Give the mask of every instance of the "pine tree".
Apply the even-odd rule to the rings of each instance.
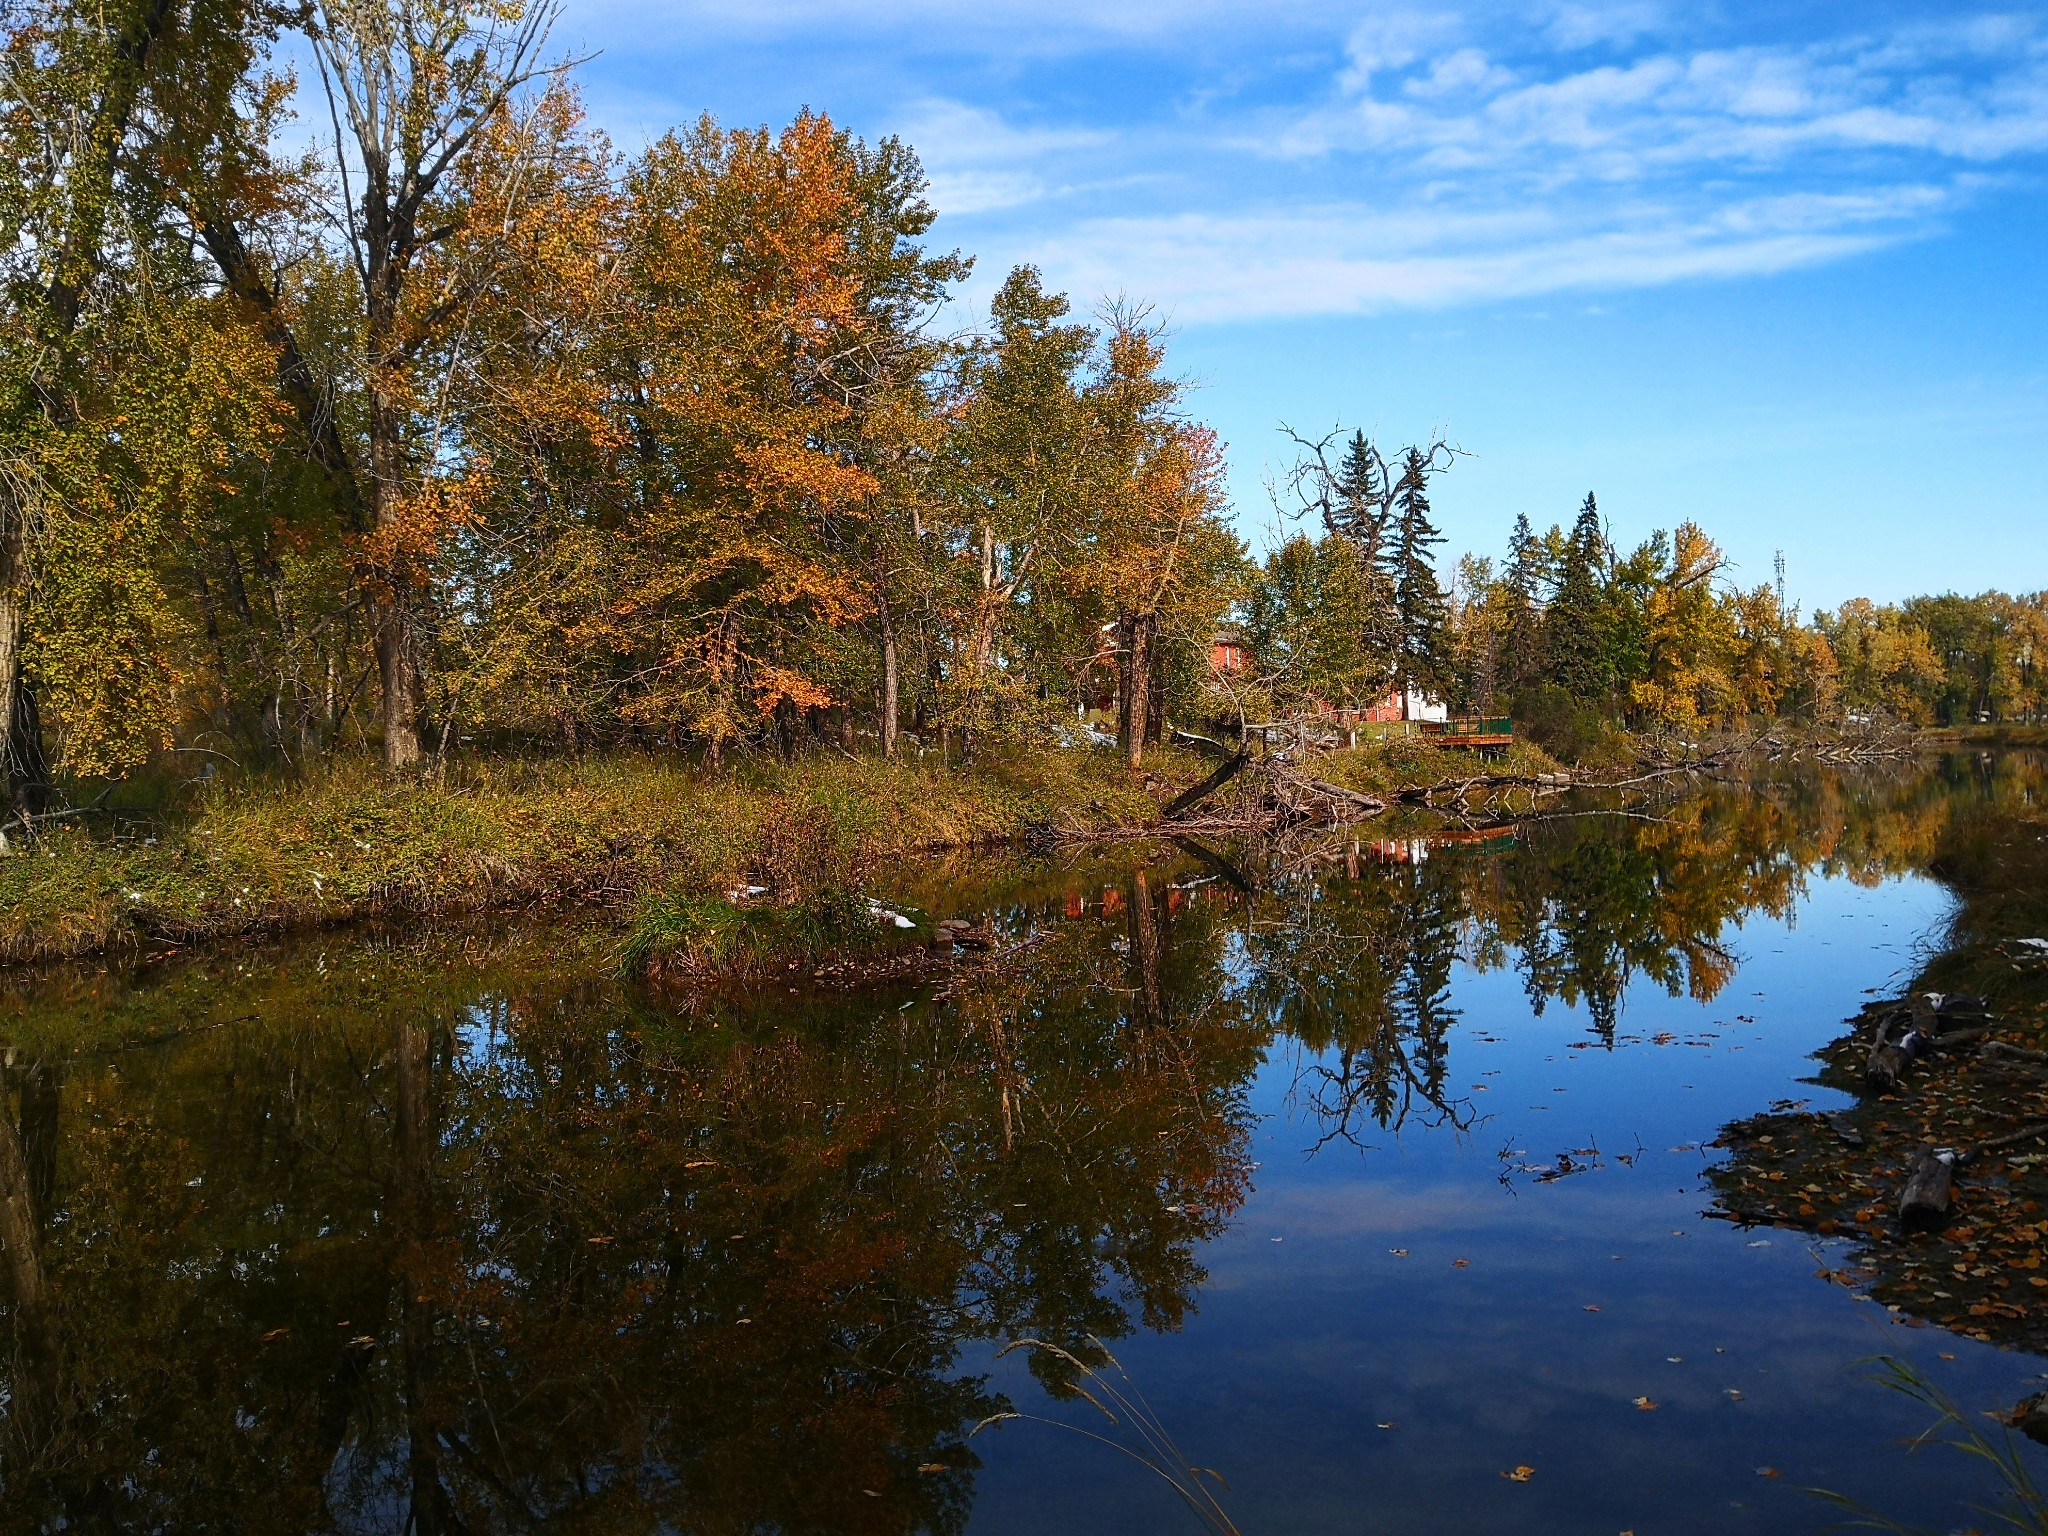
[[[1394,612],[1398,627],[1397,679],[1404,692],[1416,684],[1439,685],[1448,604],[1435,570],[1434,547],[1445,541],[1431,519],[1427,485],[1432,465],[1421,451],[1410,447],[1403,461],[1401,474],[1393,489],[1389,534],[1383,548],[1383,566],[1392,590]]]
[[[1542,626],[1546,675],[1574,699],[1596,699],[1608,689],[1601,621],[1607,546],[1594,495],[1589,491],[1567,540],[1553,596]]]

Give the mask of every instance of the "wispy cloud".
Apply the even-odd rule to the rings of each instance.
[[[903,0],[885,7],[830,0],[695,0],[661,18],[781,59],[802,48],[820,76],[878,99],[818,102],[866,131],[900,131],[923,154],[950,237],[981,253],[984,278],[1027,258],[1085,298],[1106,291],[1148,296],[1185,321],[1373,310],[1746,275],[1812,265],[1939,233],[1958,208],[2048,155],[2048,15],[1932,10],[1885,25],[1858,11],[1832,32],[1759,4],[1740,17],[1660,0],[1534,0],[1469,7],[1300,0],[1250,8],[1217,0],[1155,0],[1107,7],[1096,0]],[[895,73],[844,67],[882,36]],[[651,17],[636,0],[600,0],[596,18]]]
[[[1045,265],[1081,292],[1134,290],[1159,300],[1178,322],[1211,322],[1447,305],[1569,291],[1588,292],[1775,272],[1838,260],[1907,237],[1954,202],[1954,191],[1935,185],[1910,185],[1846,194],[1797,194],[1748,200],[1690,214],[1652,201],[1613,210],[1606,227],[1585,229],[1569,218],[1534,210],[1432,215],[1418,210],[1384,214],[1353,206],[1229,215],[1187,214],[1093,220],[1048,241],[1038,255]]]
[[[915,103],[904,113],[899,130],[903,138],[916,147],[930,177],[935,206],[955,214],[968,215],[1021,206],[1049,196],[1061,185],[1055,167],[1063,160],[1108,146],[1111,135],[1086,127],[1028,128],[1009,123],[994,111],[936,97]]]

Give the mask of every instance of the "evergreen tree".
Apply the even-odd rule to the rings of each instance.
[[[1503,611],[1499,621],[1503,640],[1502,670],[1504,683],[1510,690],[1525,687],[1539,675],[1542,663],[1542,587],[1546,561],[1542,544],[1533,531],[1526,514],[1518,514],[1509,542],[1508,561],[1501,586]]]
[[[1587,700],[1601,696],[1608,688],[1601,620],[1606,568],[1607,544],[1593,493],[1589,492],[1567,539],[1554,590],[1542,627],[1546,676],[1573,698]]]
[[[1383,458],[1360,430],[1349,442],[1334,481],[1335,494],[1325,518],[1331,532],[1352,540],[1367,564],[1377,565],[1393,500],[1393,482]]]
[[[1383,549],[1383,568],[1391,588],[1398,631],[1396,677],[1404,690],[1417,684],[1440,686],[1448,605],[1435,568],[1434,549],[1444,538],[1431,519],[1427,485],[1433,464],[1419,449],[1410,448],[1404,458],[1401,474],[1393,489],[1391,523]]]

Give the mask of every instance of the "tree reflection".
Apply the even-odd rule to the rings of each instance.
[[[114,976],[78,970],[0,998],[0,1040],[11,1041],[0,1113],[0,1239],[6,1243],[7,1412],[0,1452],[0,1531],[96,1526],[255,1530],[497,1531],[561,1522],[592,1530],[946,1532],[965,1525],[976,1463],[966,1436],[1003,1402],[962,1360],[974,1342],[1034,1338],[1091,1361],[1098,1341],[1181,1324],[1205,1281],[1199,1252],[1243,1200],[1251,1177],[1247,1084],[1276,1043],[1299,1052],[1302,1098],[1325,1141],[1418,1122],[1470,1123],[1449,1087],[1459,965],[1517,973],[1534,1006],[1575,1006],[1608,1039],[1633,981],[1711,998],[1732,974],[1728,929],[1751,912],[1787,913],[1816,866],[1876,877],[1928,856],[1963,784],[1900,774],[1854,795],[1821,778],[1710,788],[1641,816],[1572,815],[1462,841],[1147,852],[953,874],[925,902],[964,901],[996,927],[1007,960],[928,997],[771,989],[675,1004],[606,980],[600,945],[544,931],[397,943],[362,937]],[[1067,1388],[1055,1350],[1030,1351],[1045,1386]]]
[[[468,969],[431,950],[368,956],[344,973],[295,962],[243,983],[227,1006],[265,1022],[83,1065],[67,1077],[56,1164],[58,1217],[35,1256],[46,1264],[62,1435],[55,1446],[9,1443],[1,1526],[25,1530],[84,1520],[190,1528],[496,1530],[570,1518],[593,1529],[948,1531],[964,1524],[973,1465],[965,1435],[1001,1402],[957,1361],[966,1342],[1031,1335],[1073,1348],[1182,1319],[1203,1277],[1194,1252],[1241,1201],[1248,1175],[1242,1090],[1261,1043],[1227,1008],[1156,884],[1137,879],[1155,941],[1122,958],[1084,933],[1054,941],[951,1005],[902,1012],[893,1000],[743,999],[682,1020],[654,1013],[614,987],[553,975],[534,953]],[[32,1290],[15,1281],[10,1426],[38,1377]],[[129,997],[120,1032],[174,997]]]

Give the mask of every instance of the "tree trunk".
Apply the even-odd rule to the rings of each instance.
[[[893,756],[896,741],[899,706],[899,685],[897,643],[887,596],[883,594],[878,606],[881,642],[882,686],[880,725],[881,754],[886,757]]]
[[[380,716],[384,765],[388,771],[399,772],[416,768],[422,757],[417,721],[419,710],[419,679],[414,649],[413,628],[408,597],[398,586],[396,573],[386,573],[388,586],[376,599],[376,647],[381,689]]]
[[[47,806],[50,773],[41,740],[39,711],[23,666],[27,607],[26,510],[15,496],[1,492],[7,499],[0,503],[0,824],[18,813],[38,813]]]
[[[1120,614],[1115,624],[1117,677],[1116,682],[1117,738],[1119,748],[1128,754],[1131,748],[1132,688],[1132,670],[1130,658],[1136,616],[1126,612]]]
[[[797,709],[793,701],[785,698],[778,701],[774,711],[774,727],[778,755],[784,763],[793,762],[796,754]]]
[[[380,365],[382,333],[393,323],[372,315],[372,389],[369,415],[372,494],[380,550],[371,572],[374,637],[381,687],[380,719],[384,766],[392,772],[411,770],[420,763],[420,683],[412,595],[413,573],[410,553],[395,546],[403,510],[404,463],[401,407],[373,381]]]
[[[0,741],[0,823],[8,819],[15,811],[26,809],[23,803],[22,766],[17,763],[11,724],[15,715],[17,695],[21,686],[21,647],[25,626],[25,613],[17,583],[19,546],[12,529],[0,530],[6,544],[0,546],[0,725],[7,729]]]
[[[1128,766],[1133,769],[1140,768],[1148,729],[1152,640],[1157,618],[1147,615],[1125,615],[1122,677],[1120,681],[1120,735]]]
[[[1154,633],[1147,641],[1148,665],[1146,675],[1147,704],[1146,709],[1145,744],[1149,747],[1156,747],[1162,744],[1166,716],[1165,681],[1159,648],[1156,642],[1156,621],[1151,621]]]
[[[8,720],[3,752],[14,784],[13,800],[25,813],[36,814],[46,810],[51,796],[51,770],[44,748],[39,708],[33,683],[21,671],[17,660],[12,708]]]
[[[1900,1224],[1909,1229],[1937,1228],[1946,1224],[1953,1205],[1953,1154],[1938,1152],[1931,1145],[1920,1152],[1901,1194],[1900,1205]]]

